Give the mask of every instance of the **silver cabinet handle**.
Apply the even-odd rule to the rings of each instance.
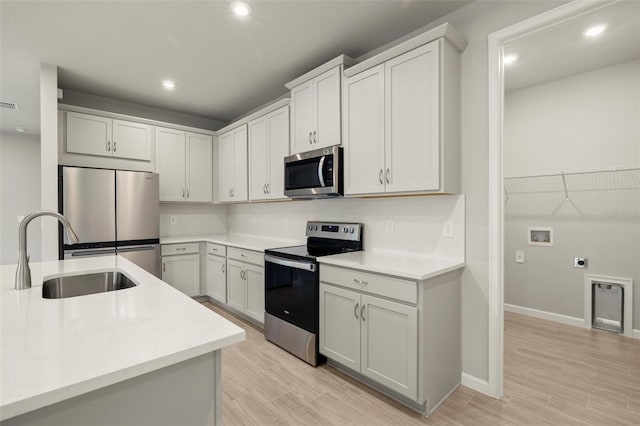
[[[110,141],[107,141],[107,151],[110,151],[111,149],[111,145]]]
[[[365,311],[366,305],[363,304],[361,308],[360,315],[364,323],[366,320],[366,319],[364,315]]]
[[[176,251],[182,251],[186,250],[186,247],[182,247],[180,248],[176,248]]]
[[[357,284],[362,285],[367,285],[368,283],[368,282],[360,280],[361,279],[354,278],[354,282]]]
[[[113,152],[116,152],[116,142],[114,139],[113,144]]]
[[[248,256],[246,254],[242,253],[240,253],[241,257],[245,258]]]
[[[312,144],[313,144],[312,137],[312,132],[309,132],[309,143]]]
[[[220,269],[222,269],[222,273],[225,273],[225,266],[226,265],[222,264],[222,268]]]
[[[270,183],[268,183],[266,184],[267,190],[267,194],[270,194]]]
[[[386,180],[386,183],[389,184],[390,184],[390,170],[391,169],[387,168],[385,176]]]
[[[162,268],[163,272],[166,272],[166,265],[164,261],[162,265]]]
[[[383,179],[383,171],[384,170],[380,169],[379,174],[379,181],[381,185],[384,184]]]
[[[354,315],[356,319],[359,319],[358,314],[358,309],[359,303],[356,303],[355,307],[354,308]]]
[[[313,137],[314,143],[317,143],[316,135],[316,131],[314,129],[313,133]]]
[[[232,187],[231,192],[231,197],[234,197],[234,190]]]
[[[182,192],[182,198],[185,198],[185,191],[183,187]]]
[[[186,197],[189,198],[190,196],[190,192],[188,188],[186,192]]]

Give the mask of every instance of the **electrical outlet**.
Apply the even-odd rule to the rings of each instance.
[[[525,256],[524,251],[516,251],[515,254],[515,262],[518,263],[525,263]]]
[[[443,221],[443,225],[442,236],[448,238],[453,238],[454,236],[454,224],[453,220],[450,219]]]
[[[385,229],[386,233],[393,233],[394,231],[394,220],[392,219],[386,219],[385,222]]]
[[[588,266],[588,260],[589,259],[576,257],[575,259],[574,257],[574,268],[587,268]]]
[[[177,223],[177,219],[176,216],[172,215],[170,217],[170,223],[171,225],[175,225]]]

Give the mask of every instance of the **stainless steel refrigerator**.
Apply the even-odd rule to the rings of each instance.
[[[60,248],[61,258],[68,259],[73,258],[119,254],[158,277],[161,277],[159,237],[159,176],[153,173],[73,167],[60,167],[59,178],[59,205],[60,213],[66,216],[79,238],[80,242],[72,245],[66,244],[61,233]]]

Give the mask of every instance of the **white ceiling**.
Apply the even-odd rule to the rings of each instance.
[[[515,41],[505,46],[505,54],[518,54],[518,61],[511,65],[505,66],[505,87],[507,91],[519,89],[631,60],[640,58],[640,0],[628,0],[605,7],[551,27],[536,34]],[[585,30],[596,24],[604,24],[608,27],[599,37],[590,39],[583,36]]]
[[[421,27],[469,3],[465,1],[375,0],[363,1],[253,0],[253,14],[247,19],[237,19],[230,13],[230,1],[128,1],[122,2],[0,1],[1,45],[1,99],[20,103],[20,111],[2,109],[1,128],[11,130],[19,125],[37,133],[39,127],[39,63],[44,62],[59,65],[59,87],[221,120],[228,121],[286,93],[285,83],[341,53],[356,57]],[[162,90],[160,81],[166,77],[176,81],[176,90],[172,92]]]

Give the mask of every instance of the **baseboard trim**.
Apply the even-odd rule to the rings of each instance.
[[[463,372],[461,376],[461,383],[462,385],[479,392],[490,396],[489,393],[489,385],[487,381],[478,378],[469,374]]]
[[[504,306],[505,311],[526,315],[559,323],[585,328],[584,318],[572,317],[545,311],[505,303]]]

